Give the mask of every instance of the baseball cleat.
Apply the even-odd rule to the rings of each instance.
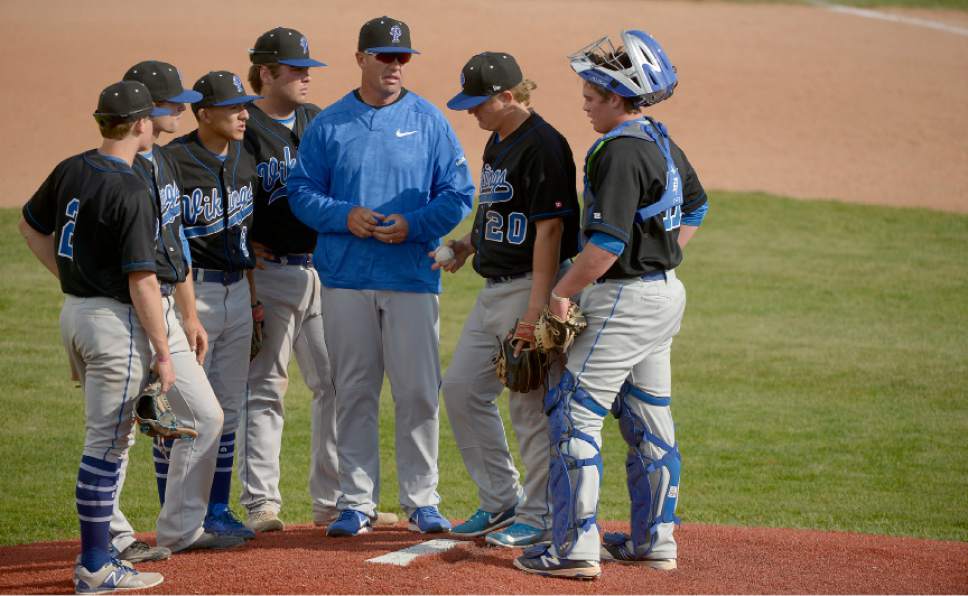
[[[280,520],[276,512],[269,510],[259,510],[261,511],[249,512],[248,519],[246,525],[248,528],[257,533],[277,531],[283,531],[285,527],[284,523]]]
[[[417,508],[409,518],[408,530],[423,533],[445,533],[450,532],[451,528],[450,522],[441,516],[436,506],[427,506]]]
[[[116,554],[113,544],[110,549],[112,553],[117,559],[131,563],[165,560],[171,556],[171,550],[165,547],[159,546],[151,546],[145,542],[136,540],[121,552]]]
[[[505,511],[497,513],[491,513],[487,512],[482,509],[478,509],[472,516],[462,523],[452,529],[452,534],[461,537],[477,537],[509,525],[515,520],[515,508],[513,507]]]
[[[514,548],[517,547],[527,547],[549,543],[551,539],[551,532],[537,527],[522,523],[515,523],[504,529],[490,533],[485,536],[486,543],[495,546]]]
[[[218,550],[234,548],[245,544],[246,539],[240,536],[210,533],[206,531],[197,539],[191,544],[175,552],[187,552],[197,550]]]
[[[528,573],[552,577],[558,577],[574,579],[594,579],[600,576],[601,568],[597,561],[571,559],[563,559],[551,554],[547,547],[537,547],[527,551],[521,556],[515,559],[514,564],[517,568]]]
[[[600,552],[601,560],[606,561],[613,561],[624,564],[646,566],[658,570],[669,571],[677,569],[677,560],[673,558],[645,558],[636,555],[633,544],[627,534],[621,533],[605,533]]]
[[[161,584],[165,578],[159,573],[151,572],[139,572],[129,565],[122,561],[113,558],[96,572],[91,572],[81,564],[79,557],[74,568],[73,581],[76,594],[106,594],[121,590],[137,590],[150,588]]]
[[[237,536],[247,539],[251,539],[255,537],[255,532],[244,525],[231,509],[224,505],[216,505],[206,516],[204,523],[204,530],[209,533],[223,535]]]
[[[371,518],[371,523],[373,527],[382,527],[393,526],[399,523],[399,517],[395,514],[391,512],[376,511],[376,519]],[[315,526],[320,527],[327,526],[336,520],[339,514],[339,510],[334,510],[330,513],[325,513],[313,512],[313,522]]]
[[[371,522],[369,517],[365,514],[359,511],[351,509],[347,509],[341,511],[338,519],[329,525],[325,534],[331,537],[354,536],[367,533],[371,531]]]

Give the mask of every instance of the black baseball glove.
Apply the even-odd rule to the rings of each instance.
[[[550,358],[548,354],[537,350],[534,338],[534,324],[520,322],[506,336],[503,340],[498,338],[498,349],[494,359],[496,373],[501,382],[512,391],[519,393],[528,393],[544,385],[550,366]],[[521,346],[520,352],[515,356],[517,345]]]

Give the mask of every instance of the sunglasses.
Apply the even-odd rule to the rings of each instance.
[[[412,58],[412,54],[408,53],[369,53],[379,61],[386,64],[391,64],[395,61],[399,62],[399,64],[404,65],[408,63]]]

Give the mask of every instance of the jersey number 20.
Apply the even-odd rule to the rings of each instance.
[[[75,222],[79,209],[79,199],[73,198],[67,205],[65,212],[68,219],[62,228],[60,238],[57,255],[73,260],[73,238],[75,226]]]
[[[678,228],[681,226],[682,212],[680,205],[676,205],[662,213],[664,228],[667,232]]]
[[[520,245],[525,241],[527,232],[527,216],[520,212],[511,212],[508,216],[506,237],[509,244]],[[490,210],[486,212],[485,239],[494,242],[503,242],[505,237],[504,226],[504,218],[502,214],[496,211]]]

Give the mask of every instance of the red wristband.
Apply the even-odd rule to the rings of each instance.
[[[170,361],[170,356],[166,356],[164,357],[159,355],[157,356],[156,357],[156,361],[159,363],[166,363]]]

